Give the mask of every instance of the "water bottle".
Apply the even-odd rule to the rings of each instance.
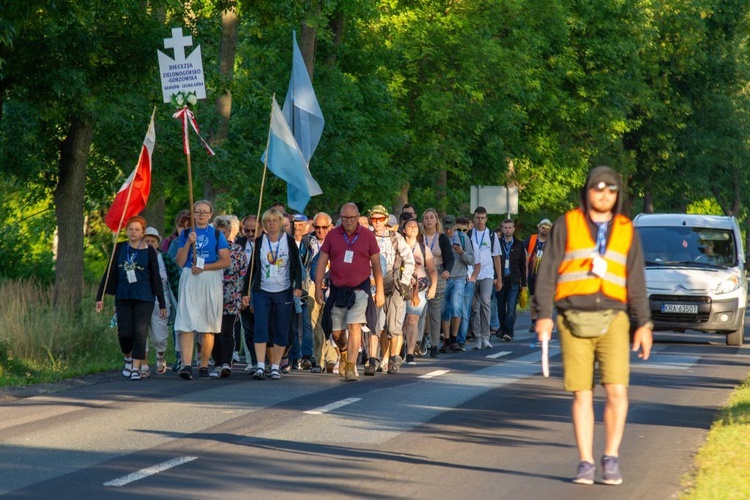
[[[293,299],[294,303],[294,307],[297,314],[300,314],[302,311],[301,299],[300,298],[295,296]]]
[[[110,328],[117,328],[117,313],[115,312],[112,317],[110,321]]]

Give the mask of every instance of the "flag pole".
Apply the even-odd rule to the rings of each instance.
[[[271,124],[273,109],[273,103],[272,105],[272,110],[269,116],[269,131],[267,139],[265,159],[264,160],[264,166],[259,196],[258,208],[256,218],[256,234],[260,234],[261,214],[262,204],[265,181],[268,167],[268,155],[271,133]],[[247,295],[250,295],[251,283],[254,270],[255,254],[257,250],[257,245],[253,244],[253,252],[251,256],[250,270],[250,277],[248,281]],[[275,93],[274,93],[272,99],[275,99]]]
[[[197,232],[196,227],[194,209],[193,192],[192,175],[191,158],[190,151],[189,134],[184,133],[185,149],[188,182],[189,198],[189,207],[191,228]],[[192,265],[196,266],[197,255],[194,244],[191,244],[192,252]],[[187,118],[184,118],[185,121],[183,125],[186,129],[187,124],[186,122]]]
[[[107,268],[107,271],[105,277],[104,291],[102,295],[102,303],[106,294],[106,290],[108,283],[110,270],[113,263],[117,240],[119,236],[119,232],[122,228],[123,221],[126,213],[134,184],[138,174],[138,170],[141,165],[141,161],[143,153],[143,147],[141,147],[140,152],[134,173],[133,174],[133,179],[128,187],[128,190],[123,211],[118,224],[118,231],[113,233],[113,246]],[[156,106],[154,106],[149,124],[153,122],[156,110]]]

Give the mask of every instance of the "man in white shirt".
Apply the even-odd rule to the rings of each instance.
[[[497,280],[495,276],[502,276],[502,272],[500,259],[501,251],[500,244],[495,233],[487,228],[487,212],[484,207],[480,206],[474,210],[474,228],[468,234],[474,249],[475,262],[481,266],[475,266],[472,277],[476,280],[476,299],[473,305],[472,313],[473,321],[472,325],[474,333],[477,338],[475,349],[492,348],[490,341],[490,329],[491,299],[493,291],[493,283],[496,290],[500,290],[502,286],[502,280]]]

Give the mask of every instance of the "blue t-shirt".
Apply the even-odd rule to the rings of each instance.
[[[184,230],[181,234],[179,238],[178,248],[183,247],[187,241],[189,231],[196,231],[197,235],[195,248],[198,257],[203,257],[205,264],[213,263],[219,260],[218,250],[223,249],[228,249],[228,243],[222,232],[216,230],[212,225],[205,228],[193,228]],[[188,252],[187,260],[183,267],[188,268],[192,268],[193,259],[192,257],[193,247],[191,246]],[[218,233],[218,245],[216,237]]]
[[[118,258],[117,267],[118,277],[116,293],[116,300],[135,300],[147,302],[154,302],[155,296],[151,286],[149,268],[148,247],[144,244],[144,248],[138,249],[134,249],[126,242],[121,249]],[[133,270],[135,275],[136,281],[131,283],[128,279],[128,270]]]

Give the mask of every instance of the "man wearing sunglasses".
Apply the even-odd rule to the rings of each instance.
[[[380,250],[380,260],[384,286],[385,304],[379,311],[376,330],[367,335],[369,360],[364,374],[373,377],[381,363],[380,352],[383,360],[388,355],[387,373],[393,374],[398,372],[402,361],[400,354],[403,344],[403,324],[406,312],[406,302],[396,286],[395,280],[401,280],[401,290],[409,287],[415,267],[415,262],[412,251],[400,233],[390,231],[387,226],[389,222],[389,212],[383,205],[377,205],[369,210],[369,219]]]
[[[325,369],[331,373],[335,365],[338,355],[325,338],[325,334],[322,325],[322,306],[313,300],[310,311],[313,330],[313,354],[312,365],[310,369],[311,373],[321,373]],[[314,281],[320,250],[333,225],[332,217],[326,212],[319,212],[313,218],[313,231],[309,238],[312,257],[310,264],[310,281],[308,288],[310,297],[315,297],[315,286]],[[329,277],[327,268],[322,287],[326,290]]]
[[[246,360],[247,364],[244,372],[250,374],[255,372],[257,363],[254,347],[254,314],[249,307],[243,307],[240,311],[240,321],[244,335]],[[249,269],[249,264],[252,258],[253,246],[256,237],[257,219],[257,215],[246,215],[242,220],[242,225],[241,232],[243,236],[239,236],[234,242],[239,245],[245,250],[248,266],[244,271],[243,276]],[[237,342],[235,348],[240,347]]]
[[[540,341],[548,340],[553,328],[552,312],[554,306],[558,309],[557,324],[562,355],[565,390],[573,393],[572,410],[573,425],[580,460],[574,482],[580,484],[593,484],[596,477],[593,450],[595,420],[593,398],[595,362],[598,362],[600,379],[606,394],[604,413],[606,441],[601,462],[601,479],[605,484],[618,485],[622,483],[618,455],[627,416],[630,349],[630,317],[634,318],[636,327],[631,351],[643,350],[638,356],[648,360],[652,344],[652,326],[645,282],[643,250],[631,220],[620,213],[622,184],[619,174],[606,165],[591,169],[581,194],[580,207],[568,212],[555,223],[539,270],[533,306],[537,315],[536,332]]]
[[[539,268],[541,264],[545,248],[552,225],[551,221],[546,218],[541,220],[537,226],[539,233],[530,235],[524,242],[524,247],[526,248],[527,268],[528,275],[527,280],[529,295],[530,300],[535,293],[535,286]],[[529,333],[534,333],[535,329],[536,315],[531,307],[531,325],[529,329]]]

